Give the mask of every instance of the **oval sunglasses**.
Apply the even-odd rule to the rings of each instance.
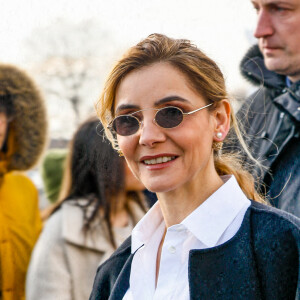
[[[141,121],[134,115],[140,112],[151,109],[157,110],[153,121],[160,127],[166,129],[170,128],[174,128],[180,125],[183,120],[184,116],[192,114],[208,107],[214,103],[209,104],[192,111],[184,113],[180,108],[174,106],[170,106],[158,109],[154,108],[150,108],[137,111],[130,114],[122,115],[118,116],[112,120],[108,127],[111,130],[117,134],[123,136],[127,136],[135,134],[141,126],[142,121]]]

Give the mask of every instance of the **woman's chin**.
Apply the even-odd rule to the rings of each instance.
[[[169,182],[165,183],[160,182],[158,183],[149,183],[146,185],[145,183],[146,188],[150,191],[154,193],[164,193],[169,192],[176,189],[176,187],[175,186],[170,184]]]

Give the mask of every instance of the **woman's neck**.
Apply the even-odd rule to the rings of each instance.
[[[208,198],[217,190],[223,185],[223,181],[216,172],[211,176],[207,176],[201,179],[198,178],[193,181],[188,183],[180,188],[169,192],[157,194],[162,212],[164,219],[167,228],[173,225],[178,224],[181,222],[200,205]]]

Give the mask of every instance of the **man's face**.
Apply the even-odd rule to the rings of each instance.
[[[270,70],[283,75],[287,75],[292,81],[300,80],[300,0],[252,0],[253,5],[258,14],[257,25],[254,35],[259,41],[259,47],[264,57],[266,67]]]
[[[0,150],[1,150],[4,144],[4,143],[6,136],[8,124],[8,120],[6,114],[2,112],[0,112]]]

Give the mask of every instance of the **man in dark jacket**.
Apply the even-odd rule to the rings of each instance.
[[[243,126],[247,135],[246,141],[253,156],[261,162],[266,168],[259,171],[264,184],[262,191],[267,193],[268,198],[273,205],[296,215],[300,217],[300,0],[283,0],[279,2],[275,0],[252,0],[253,5],[257,12],[257,25],[254,35],[258,40],[258,44],[250,49],[241,63],[242,74],[252,83],[259,86],[259,90],[249,97],[243,105],[238,115],[240,122]]]

